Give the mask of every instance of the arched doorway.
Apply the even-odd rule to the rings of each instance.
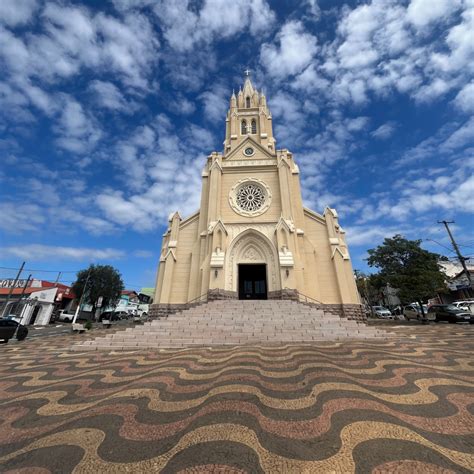
[[[229,247],[226,260],[226,289],[238,293],[240,299],[266,299],[269,292],[275,291],[281,289],[276,248],[270,240],[264,235],[253,229],[248,229],[236,237],[232,242]]]

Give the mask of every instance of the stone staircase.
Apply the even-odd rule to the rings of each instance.
[[[140,325],[76,344],[71,348],[76,351],[95,350],[132,350],[251,344],[300,343],[311,343],[317,341],[334,341],[348,339],[384,338],[390,336],[387,332],[367,325],[362,322],[345,319],[316,308],[292,300],[255,300],[251,301],[233,300],[216,300]]]

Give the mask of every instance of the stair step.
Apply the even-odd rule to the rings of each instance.
[[[316,308],[293,301],[276,301],[272,300],[252,302],[228,300],[224,301],[211,302],[198,306],[131,328],[105,335],[90,341],[82,341],[73,346],[74,351],[104,350],[115,351],[132,351],[148,349],[182,348],[189,347],[251,344],[296,343],[308,344],[353,339],[361,340],[390,337],[390,333],[370,327],[359,321],[348,320]]]

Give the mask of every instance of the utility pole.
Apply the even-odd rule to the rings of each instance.
[[[7,310],[8,304],[8,303],[13,292],[15,288],[21,274],[25,265],[25,262],[23,262],[19,270],[7,296],[7,298],[5,302],[5,305],[2,312],[2,316],[4,316],[6,308]]]
[[[32,278],[32,274],[31,273],[28,277],[28,278],[23,286],[22,292],[21,293],[18,299],[15,303],[15,312],[18,305],[23,299],[27,287],[28,287],[30,283]],[[22,312],[23,314],[23,311]],[[21,324],[21,321],[20,322]]]
[[[89,269],[86,280],[84,286],[83,292],[80,299],[78,306],[76,309],[74,317],[72,323],[76,323],[77,317],[79,313],[82,303],[83,299],[87,289],[88,282],[90,277],[91,270],[89,267]]]
[[[18,302],[17,303],[22,301],[25,291],[29,284],[31,280],[32,276],[32,274],[30,274],[24,286]],[[23,315],[25,310],[24,306],[21,311],[20,321],[19,321],[18,325],[15,330],[14,336],[12,337],[16,337],[16,335],[21,324],[23,319]],[[29,306],[29,305],[30,304],[26,305]]]
[[[459,248],[450,230],[449,225],[450,224],[454,223],[454,221],[450,221],[442,220],[443,221],[438,221],[439,224],[444,224],[445,226],[451,241],[454,249],[461,264],[465,273],[469,283],[470,289],[470,291],[472,287],[472,283],[470,274],[468,270],[465,262],[467,259],[461,255]]]

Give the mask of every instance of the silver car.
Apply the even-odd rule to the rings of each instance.
[[[428,320],[432,321],[436,320],[436,316],[428,313],[428,309],[427,305],[423,305],[424,317],[423,316],[420,306],[417,302],[404,306],[403,314],[407,320],[414,319],[421,321],[428,321]]]
[[[458,309],[469,312],[474,314],[474,301],[470,300],[461,301],[456,301],[450,304],[456,307]]]
[[[393,319],[393,316],[391,312],[386,308],[382,306],[373,306],[373,310],[375,315],[380,318],[389,319]]]

